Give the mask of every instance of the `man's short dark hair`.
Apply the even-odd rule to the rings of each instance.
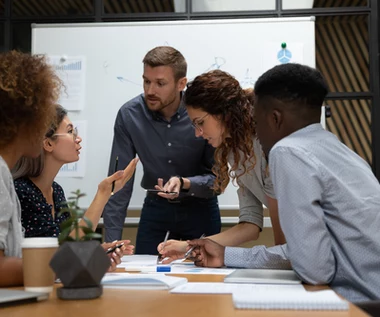
[[[276,66],[262,74],[255,84],[254,90],[255,94],[258,99],[263,99],[267,97],[276,99],[287,104],[292,104],[296,106],[306,106],[310,108],[320,108],[322,105],[328,91],[327,85],[321,73],[317,70],[308,66],[294,63],[289,63]]]
[[[187,64],[185,59],[183,55],[179,51],[172,47],[168,46],[158,46],[149,51],[145,56],[143,60],[144,65],[147,65],[151,67],[168,66],[172,68],[174,75],[176,81],[186,76],[187,70]]]

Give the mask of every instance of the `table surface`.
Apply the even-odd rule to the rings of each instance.
[[[184,317],[203,317],[215,316],[222,317],[241,316],[259,316],[263,317],[270,316],[309,316],[358,317],[369,316],[351,303],[348,311],[323,311],[247,310],[238,310],[234,308],[231,295],[217,295],[171,294],[165,290],[126,290],[104,289],[103,294],[100,298],[89,300],[76,300],[66,301],[57,299],[55,291],[61,285],[56,285],[48,300],[40,302],[0,308],[0,316],[17,317],[42,317],[46,316],[53,317],[60,316],[64,317],[87,316],[93,317],[102,316],[127,316],[146,317],[150,316],[159,317],[177,316]],[[174,275],[185,277],[191,282],[222,282],[225,275]],[[307,290],[315,290],[328,288],[324,286],[306,286]]]

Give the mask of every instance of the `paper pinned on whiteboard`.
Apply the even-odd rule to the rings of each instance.
[[[48,56],[49,61],[53,66],[56,72],[59,77],[63,82],[65,87],[62,89],[60,97],[59,102],[66,110],[71,111],[76,111],[83,110],[84,106],[85,96],[85,81],[86,61],[84,56],[80,56],[72,57],[64,55],[59,56]]]

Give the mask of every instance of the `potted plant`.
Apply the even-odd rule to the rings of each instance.
[[[60,246],[50,262],[50,265],[58,278],[62,281],[63,287],[57,289],[57,297],[63,299],[89,299],[96,298],[102,295],[103,289],[100,282],[110,265],[110,261],[100,244],[96,239],[101,238],[101,235],[93,231],[91,221],[84,216],[85,211],[78,206],[79,199],[85,195],[78,190],[72,193],[74,197],[69,197],[64,207],[60,212],[60,214],[67,212],[71,215],[61,225],[61,232],[58,238]]]

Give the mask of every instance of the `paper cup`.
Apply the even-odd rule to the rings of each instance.
[[[23,266],[24,287],[26,291],[39,292],[43,292],[48,293],[52,291],[54,283],[55,275],[49,265],[51,259],[58,247],[58,238],[25,238],[22,242]]]

